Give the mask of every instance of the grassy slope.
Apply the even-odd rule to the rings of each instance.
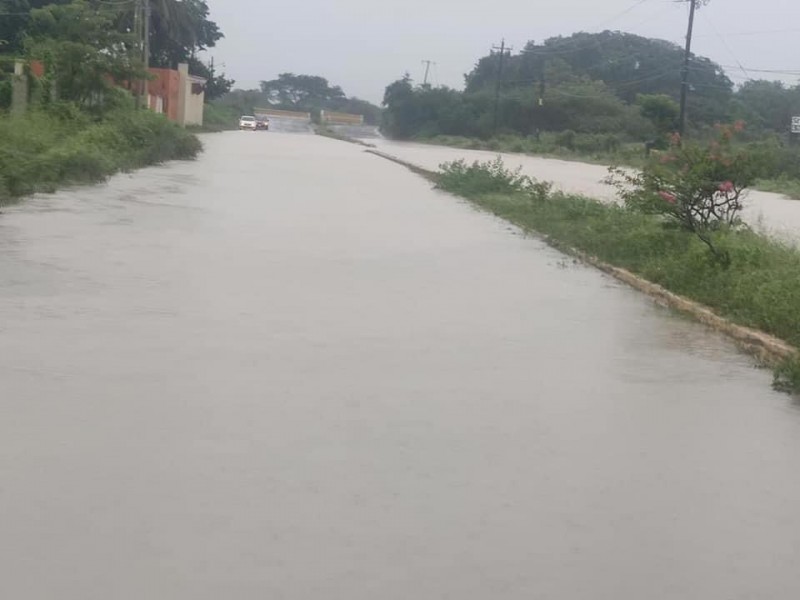
[[[162,116],[146,111],[121,110],[108,115],[101,121],[93,121],[78,112],[68,111],[58,114],[36,111],[18,118],[0,117],[0,204],[37,191],[52,191],[64,185],[97,182],[116,172],[159,163],[167,160],[195,158],[202,146],[195,136],[169,122]]]

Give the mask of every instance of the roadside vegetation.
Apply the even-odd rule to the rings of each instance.
[[[791,199],[800,200],[800,179],[790,179],[782,175],[781,177],[773,179],[762,179],[758,180],[755,186],[759,190],[781,194]]]
[[[367,101],[354,97],[349,97],[340,86],[331,84],[326,78],[318,76],[288,73],[282,73],[275,80],[261,81],[259,89],[243,90],[239,89],[231,91],[212,103],[212,111],[228,115],[235,114],[237,119],[239,115],[252,114],[256,108],[266,108],[309,113],[313,122],[319,124],[322,110],[362,115],[366,124],[376,126],[381,123],[382,113],[381,108]]]
[[[413,138],[417,142],[465,149],[533,155],[564,160],[586,162],[608,165],[613,164],[624,164],[630,166],[641,166],[645,163],[644,147],[643,143],[622,141],[620,137],[614,134],[578,134],[570,130],[562,133],[549,132],[541,133],[537,136],[524,137],[516,134],[503,134],[485,139],[443,135]]]
[[[193,159],[202,148],[197,138],[166,119],[143,108],[135,98],[136,84],[147,78],[140,39],[134,33],[136,3],[89,0],[0,0],[0,14],[9,15],[0,21],[0,203],[37,191],[52,191],[63,185],[99,181],[111,174],[173,159]],[[205,0],[164,0],[153,3],[149,64],[156,67],[174,67],[180,62],[188,62],[193,73],[208,77],[206,92],[212,97],[226,93],[233,82],[195,58],[198,51],[212,46],[223,36],[214,22],[208,19],[209,10]],[[13,66],[17,60],[26,65],[27,95],[11,114]],[[35,75],[31,65],[36,64],[44,72]]]
[[[64,185],[92,183],[100,181],[111,174],[174,159],[193,159],[202,147],[195,136],[171,123],[161,116],[144,110],[120,109],[108,112],[101,119],[93,119],[68,105],[62,107],[32,111],[18,118],[0,118],[0,204],[37,191],[51,192]]]
[[[204,119],[202,131],[213,132],[218,132],[238,129],[239,118],[243,114],[252,114],[252,111],[241,111],[236,107],[215,102],[205,103],[204,110]]]
[[[674,43],[620,32],[607,31],[595,34],[583,33],[549,39],[541,43],[530,42],[518,53],[502,57],[497,52],[481,58],[467,77],[464,91],[416,83],[408,75],[388,85],[384,95],[383,131],[388,137],[467,148],[511,152],[639,167],[645,162],[646,148],[656,152],[668,149],[668,135],[677,130],[683,49]],[[736,87],[721,65],[701,56],[691,56],[691,91],[688,102],[687,139],[712,140],[718,123],[747,122],[748,130],[737,142],[752,156],[757,180],[756,187],[797,197],[800,186],[800,134],[793,140],[789,131],[792,116],[800,115],[800,86],[789,86],[779,81],[751,80]]]
[[[758,329],[800,348],[800,250],[751,231],[739,221],[742,193],[753,178],[745,156],[729,142],[734,128],[721,128],[719,139],[706,146],[677,143],[659,159],[648,162],[639,176],[616,171],[609,180],[619,186],[624,205],[609,205],[587,198],[554,192],[549,185],[505,168],[501,161],[468,164],[462,161],[443,164],[437,180],[439,188],[464,196],[479,206],[519,226],[545,236],[555,247],[574,249],[630,271],[677,294],[707,306],[734,323]],[[795,357],[775,366],[777,388],[800,394],[800,358]]]

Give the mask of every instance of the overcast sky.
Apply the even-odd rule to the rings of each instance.
[[[462,88],[464,76],[479,58],[503,38],[518,51],[529,40],[541,41],[549,37],[583,31],[619,30],[684,43],[688,6],[667,0],[305,0],[294,5],[265,0],[208,0],[213,18],[227,36],[211,53],[240,88],[255,88],[261,80],[275,78],[281,71],[323,76],[343,87],[347,94],[379,103],[386,85],[407,71],[420,82],[424,72],[423,59],[437,62],[431,72],[431,82]],[[694,51],[732,68],[725,71],[738,83],[746,76],[737,65],[752,69],[800,71],[800,0],[713,0],[697,14]],[[799,78],[789,75],[771,75],[751,71],[751,77],[780,78],[795,84]]]

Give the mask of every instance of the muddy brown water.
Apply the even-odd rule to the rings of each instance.
[[[652,304],[649,300],[440,192],[409,172],[353,146],[316,136],[234,133],[206,137],[207,151],[198,162],[174,164],[114,178],[109,184],[30,199],[0,217],[0,598],[27,600],[382,599],[781,599],[800,597],[800,408],[791,398],[770,391],[770,378],[723,338]]]

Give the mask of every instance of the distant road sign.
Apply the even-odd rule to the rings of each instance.
[[[792,118],[792,122],[791,129],[792,133],[799,134],[800,134],[800,116],[797,116]]]

